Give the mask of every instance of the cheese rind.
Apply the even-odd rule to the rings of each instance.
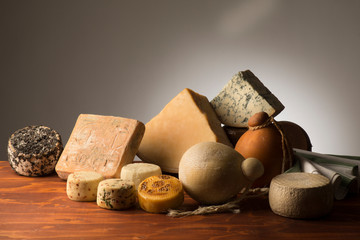
[[[247,122],[250,117],[256,113],[264,111],[270,116],[275,116],[281,112],[284,108],[283,104],[277,99],[251,71],[247,70],[238,73],[226,84],[222,90],[211,102],[212,105],[221,122],[227,126],[238,127],[247,127]]]
[[[124,166],[121,171],[121,175],[120,178],[126,180],[134,182],[136,190],[137,190],[140,183],[145,179],[149,177],[154,176],[160,175],[162,174],[161,169],[160,167],[154,164],[146,163],[132,163]]]
[[[187,88],[182,91],[165,106],[163,110],[146,124],[146,130],[142,141],[139,148],[138,155],[143,161],[160,166],[163,172],[178,173],[180,159],[186,150],[197,143],[206,141],[219,142],[227,145],[232,146],[225,132],[221,127],[221,124],[216,115],[207,98]]]
[[[321,175],[301,172],[297,173],[287,173],[279,175],[272,179],[269,191],[269,203],[273,212],[284,217],[297,218],[317,218],[325,215],[329,213],[333,206],[333,190],[331,185],[329,179]]]
[[[18,174],[24,176],[44,176],[53,173],[58,160],[63,149],[63,147],[60,135],[54,130],[48,127],[39,125],[41,126],[28,126],[14,132],[10,137],[8,143],[8,160],[13,170]]]
[[[162,175],[158,176],[153,176],[146,179],[140,183],[138,190],[138,198],[140,207],[144,210],[151,213],[159,213],[167,211],[169,209],[177,208],[183,203],[184,199],[184,192],[182,184],[178,179],[172,176],[168,175]]]
[[[125,165],[132,162],[136,154],[145,130],[144,124],[136,120],[118,117],[86,114],[80,114],[74,128],[61,156],[56,166],[56,171],[59,177],[63,179],[67,179],[68,175],[76,171],[94,171],[100,173],[106,178],[119,178],[121,169]]]
[[[107,179],[100,182],[98,186],[97,197],[97,205],[100,207],[113,210],[120,210],[127,209],[134,206],[136,202],[136,192],[134,182],[121,179]]]
[[[69,199],[75,201],[95,201],[97,196],[97,189],[100,182],[104,179],[102,175],[98,173],[94,172],[86,171],[79,171],[81,172],[77,172],[70,174],[67,180],[66,192]]]

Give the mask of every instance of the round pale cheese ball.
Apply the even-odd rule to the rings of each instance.
[[[179,178],[182,183],[185,190],[192,198],[202,204],[215,204],[224,203],[236,195],[244,188],[250,187],[253,180],[260,176],[263,170],[262,165],[257,159],[251,159],[245,162],[243,156],[232,148],[221,143],[213,142],[203,142],[195,145],[188,149],[183,155],[179,165]]]

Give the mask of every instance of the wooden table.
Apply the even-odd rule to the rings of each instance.
[[[75,202],[68,199],[66,195],[66,182],[54,175],[46,177],[23,177],[18,175],[12,170],[7,162],[0,162],[0,239],[328,239],[360,239],[360,196],[353,196],[341,201],[336,201],[332,213],[324,218],[315,220],[297,220],[282,217],[274,214],[269,207],[267,197],[261,197],[245,201],[241,204],[242,212],[238,214],[226,213],[203,216],[193,216],[181,218],[172,218],[162,214],[149,214],[138,208],[122,211],[105,210],[97,206],[95,202]],[[184,205],[190,208],[196,208],[196,203],[186,195]]]

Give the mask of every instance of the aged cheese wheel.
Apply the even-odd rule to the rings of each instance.
[[[297,124],[293,122],[287,121],[279,121],[278,123],[281,128],[285,134],[291,146],[291,147],[305,150],[310,151],[312,150],[312,145],[309,137],[305,130]]]
[[[300,173],[286,173],[279,175],[272,179],[269,191],[269,203],[273,212],[284,217],[297,218],[317,218],[325,215],[329,213],[333,206],[333,191],[329,179],[321,175],[308,173],[298,172]]]
[[[99,183],[105,178],[100,174],[95,172],[89,171],[78,171],[80,172],[75,172],[71,174],[68,176],[66,189],[67,195],[70,200],[77,201],[96,201],[97,195],[97,190]]]
[[[224,125],[222,127],[225,131],[226,134],[233,145],[234,146],[235,146],[240,137],[249,129],[246,127],[233,127]]]
[[[152,176],[146,179],[140,183],[138,190],[138,199],[140,207],[144,210],[151,213],[159,213],[164,212],[170,209],[178,208],[182,204],[184,200],[184,193],[182,185],[180,181],[176,178],[172,176],[168,175],[161,175],[159,176]]]
[[[54,130],[45,126],[29,126],[18,130],[11,135],[8,142],[8,160],[13,170],[20,175],[27,176],[44,176],[53,173],[61,153],[62,153],[63,147],[60,135]]]
[[[120,178],[126,180],[133,181],[135,185],[135,189],[137,190],[140,183],[145,179],[149,177],[154,176],[161,175],[162,173],[161,168],[158,166],[154,164],[146,163],[132,163],[124,166],[121,171],[121,175]]]
[[[185,190],[192,198],[202,204],[218,204],[226,202],[240,192],[243,188],[250,187],[253,181],[262,175],[263,171],[262,164],[255,158],[244,160],[244,157],[232,148],[224,144],[213,142],[203,142],[195,145],[188,149],[184,154],[180,162],[179,169],[179,178],[182,183]]]
[[[100,182],[98,186],[97,197],[97,205],[100,207],[113,210],[120,210],[127,209],[135,205],[136,201],[136,192],[134,182],[126,180],[120,179],[107,179]]]

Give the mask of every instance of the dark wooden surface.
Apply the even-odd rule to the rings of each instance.
[[[97,206],[95,202],[75,202],[68,199],[65,190],[66,182],[54,175],[47,177],[26,177],[18,176],[9,166],[8,162],[0,162],[0,239],[328,239],[360,239],[360,196],[353,196],[341,201],[337,201],[331,214],[321,219],[313,220],[298,220],[281,217],[272,213],[266,197],[261,197],[256,199],[246,200],[241,204],[242,212],[238,214],[227,213],[203,216],[194,216],[182,218],[171,218],[163,214],[149,214],[137,208],[130,209],[125,211],[113,211],[103,209]],[[186,195],[184,206],[188,208],[196,208],[196,203]]]

